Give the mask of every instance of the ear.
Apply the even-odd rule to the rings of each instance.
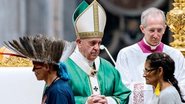
[[[165,70],[161,67],[159,67],[158,72],[159,72],[159,76],[163,76],[163,70]]]
[[[163,33],[164,35],[167,25],[164,25],[164,33]]]
[[[77,44],[80,44],[81,43],[81,39],[79,38],[77,38],[76,41]]]
[[[144,33],[144,29],[145,29],[143,25],[140,25],[140,29],[142,33]]]
[[[82,47],[83,43],[82,45],[82,39],[78,38],[77,37],[76,42],[79,48]]]
[[[44,66],[47,72],[48,70],[49,72],[50,68],[49,64],[44,64]]]
[[[167,26],[165,23],[165,31]]]

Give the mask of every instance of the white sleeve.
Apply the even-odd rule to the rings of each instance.
[[[184,99],[185,99],[185,59],[182,53],[180,53],[176,55],[176,59],[174,59],[176,63],[174,64],[176,64],[175,67],[176,68],[175,71],[175,76],[178,81],[180,89],[181,89],[181,93]]]
[[[127,62],[128,62],[127,57],[127,56],[124,51],[123,49],[121,50],[120,51],[118,54],[115,67],[119,72],[121,76],[122,82],[128,87],[130,85],[132,77],[133,76],[129,74],[131,74],[131,72],[129,72]]]
[[[181,90],[181,93],[184,99],[185,99],[185,61],[183,62],[183,66],[179,73],[181,75],[177,76],[177,81],[178,79],[179,86]]]
[[[115,101],[116,100],[111,97],[106,97],[108,104],[117,104],[117,102]]]

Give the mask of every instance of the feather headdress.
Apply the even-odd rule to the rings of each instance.
[[[40,35],[31,36],[27,36],[21,37],[17,40],[7,41],[9,42],[4,42],[6,46],[14,51],[20,55],[27,58],[32,59],[30,60],[44,63],[50,63],[55,64],[59,63],[60,59],[62,56],[64,49],[67,49],[64,47],[68,47],[68,46],[70,42],[68,42],[64,40],[58,40],[54,38],[50,38],[46,36],[39,34]],[[71,45],[71,50],[72,52],[75,46],[74,44],[72,47]],[[64,57],[67,57],[71,54],[66,54],[69,55]],[[66,44],[67,42],[68,44]]]

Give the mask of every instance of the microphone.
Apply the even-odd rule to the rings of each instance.
[[[111,59],[115,66],[116,63],[112,56],[111,55],[108,50],[104,45],[100,45],[100,49],[102,50],[106,49],[104,50],[106,51],[108,55]]]

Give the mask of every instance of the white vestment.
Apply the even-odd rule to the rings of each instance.
[[[120,73],[122,78],[123,83],[132,91],[131,96],[130,94],[129,104],[151,104],[149,103],[152,97],[153,93],[153,89],[151,85],[146,85],[144,77],[143,78],[144,63],[146,59],[146,57],[152,52],[143,52],[142,48],[140,47],[139,43],[136,43],[136,44],[129,46],[120,50],[120,51],[118,54],[116,63],[116,67]],[[175,76],[179,83],[179,86],[181,89],[182,94],[185,99],[185,62],[183,54],[178,50],[161,43],[163,45],[161,49],[161,52],[164,52],[168,54],[175,62]]]

